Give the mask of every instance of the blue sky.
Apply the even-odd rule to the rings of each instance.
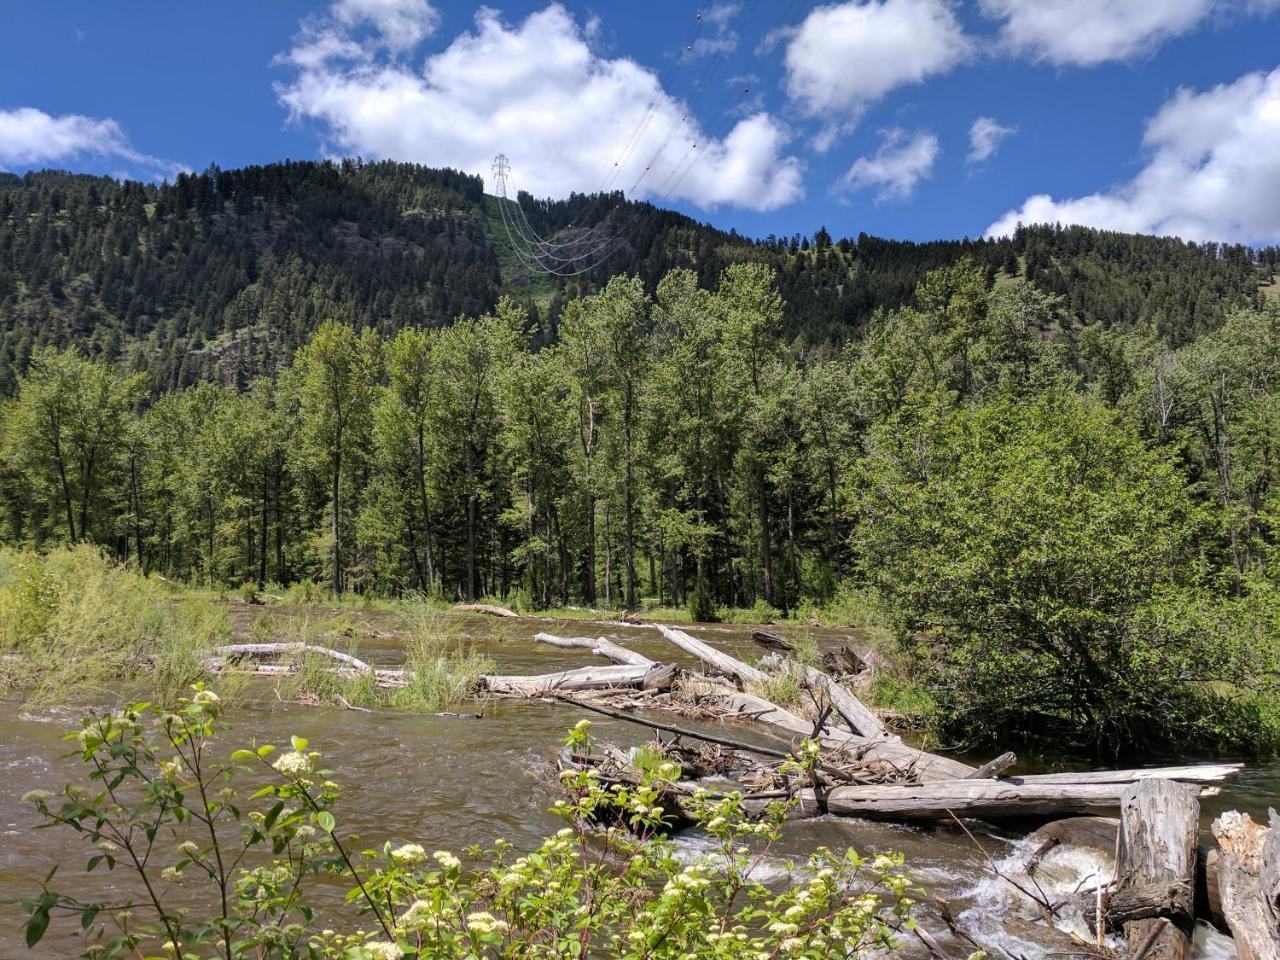
[[[734,0],[589,3],[499,2],[484,8],[451,0],[263,0],[214,4],[72,0],[35,4],[0,0],[0,168],[17,171],[48,166],[157,179],[185,169],[359,153],[486,172],[495,152],[509,155],[518,185],[545,196],[611,185],[751,235],[809,233],[824,223],[836,236],[860,232],[919,240],[1005,231],[1016,219],[1073,221],[1120,229],[1257,243],[1280,242],[1280,0],[857,0],[823,5],[790,0]]]

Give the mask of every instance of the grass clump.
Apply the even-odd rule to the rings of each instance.
[[[100,549],[82,544],[41,554],[25,550],[0,550],[0,685],[22,691],[30,701],[47,702],[146,674],[157,699],[169,700],[205,675],[204,660],[210,647],[225,641],[228,630],[225,615],[217,605],[203,596],[176,598],[169,586],[109,560]]]

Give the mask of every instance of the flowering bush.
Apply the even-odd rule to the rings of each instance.
[[[686,812],[713,841],[711,851],[691,859],[661,833],[668,817],[661,798],[675,796],[678,768],[660,763],[633,785],[605,785],[591,768],[563,774],[566,797],[554,806],[567,825],[533,850],[520,854],[504,841],[459,855],[410,843],[353,851],[334,814],[339,788],[305,739],[293,737],[288,752],[264,745],[218,754],[219,700],[212,691],[199,689],[174,712],[153,718],[146,703],[85,721],[73,735],[89,782],[67,786],[60,796],[37,790],[27,796],[49,823],[75,829],[94,849],[86,870],[130,871],[120,902],[91,902],[48,888],[25,901],[27,944],[40,942],[53,916],[65,913],[78,917],[85,957],[359,960],[486,958],[799,958],[844,957],[894,945],[894,933],[910,926],[908,881],[899,856],[881,855],[870,861],[821,848],[777,889],[756,879],[787,818],[785,802],[750,812],[741,795],[697,792],[681,797]],[[319,923],[315,884],[320,873],[341,877],[351,886],[345,922]],[[573,753],[591,753],[590,725],[583,721],[565,739]],[[793,763],[802,770],[812,753],[801,749]]]

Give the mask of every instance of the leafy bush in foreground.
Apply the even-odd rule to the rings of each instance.
[[[295,737],[286,752],[267,745],[221,752],[218,696],[201,688],[175,712],[152,718],[145,703],[86,721],[70,735],[87,770],[87,783],[70,785],[59,796],[36,790],[29,797],[49,825],[74,829],[95,849],[85,869],[127,872],[116,902],[90,902],[48,888],[24,902],[28,945],[39,943],[56,914],[79,918],[85,957],[361,960],[527,957],[717,958],[840,957],[894,945],[893,932],[909,925],[908,881],[897,856],[879,855],[873,862],[820,849],[783,890],[773,890],[753,877],[779,836],[787,810],[778,803],[757,820],[748,816],[740,796],[701,793],[692,800],[698,822],[714,842],[714,851],[689,861],[660,833],[665,820],[660,798],[678,772],[673,764],[651,765],[639,786],[606,788],[590,771],[563,777],[568,798],[554,805],[568,825],[523,856],[500,840],[491,851],[470,850],[470,869],[452,851],[429,852],[414,842],[357,851],[335,816],[339,788],[306,741]],[[325,875],[349,884],[348,915],[321,918],[321,912],[342,912],[315,898]],[[591,737],[583,720],[565,742],[576,752],[591,752]],[[802,774],[811,753],[801,749],[793,766]]]

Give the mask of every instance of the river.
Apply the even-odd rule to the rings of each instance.
[[[488,844],[501,836],[525,848],[563,824],[546,810],[553,797],[538,767],[554,756],[560,737],[584,714],[570,707],[533,702],[487,704],[480,719],[308,707],[280,702],[263,691],[234,705],[229,741],[281,742],[290,734],[304,735],[336,771],[343,788],[339,820],[369,844],[419,842],[429,850]],[[51,863],[64,860],[63,882],[76,878],[75,890],[84,897],[104,889],[105,874],[85,881],[75,872],[87,854],[83,841],[64,830],[33,830],[39,821],[20,797],[32,788],[58,789],[72,771],[61,734],[76,724],[79,708],[28,708],[11,701],[0,706],[0,899],[36,892]],[[1020,908],[1007,885],[994,878],[973,841],[951,826],[928,829],[832,818],[792,824],[769,869],[784,878],[788,858],[802,858],[818,844],[868,853],[902,850],[920,886],[954,903],[968,930],[995,943],[1007,941],[999,920]],[[464,629],[497,664],[499,673],[538,673],[587,663],[586,652],[561,650],[532,642],[531,635],[542,630],[569,635],[605,635],[656,659],[685,659],[650,628],[613,623],[525,621],[465,621]],[[1241,777],[1201,803],[1204,828],[1223,809],[1243,809],[1259,817],[1280,798],[1280,763],[1251,765]],[[53,928],[37,954],[24,950],[17,909],[0,904],[0,958],[75,956],[65,933]],[[360,655],[381,664],[397,663],[400,643],[383,616],[360,617],[369,627],[359,641]],[[976,838],[996,861],[1026,858],[1024,832],[983,826]],[[691,627],[691,632],[740,656],[758,655],[747,626]],[[638,726],[593,715],[594,734],[625,743],[642,742],[646,733]],[[1229,938],[1202,932],[1196,956],[1216,959],[1234,956]],[[849,631],[824,628],[814,631],[823,646],[850,640]],[[701,841],[693,834],[679,841],[694,851]],[[1024,944],[1014,944],[1015,952],[1035,956]]]

